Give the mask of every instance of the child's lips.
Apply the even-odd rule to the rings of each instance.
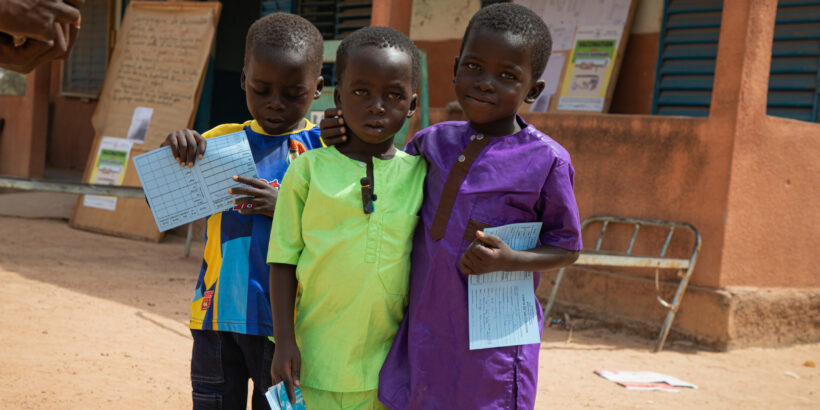
[[[493,100],[488,98],[479,96],[471,95],[466,95],[466,99],[472,100],[481,104],[485,104],[494,105],[495,103]]]
[[[364,127],[374,133],[381,133],[385,128],[384,124],[375,122],[371,122],[373,123],[366,123],[365,122]]]

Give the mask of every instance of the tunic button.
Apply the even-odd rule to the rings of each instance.
[[[482,134],[478,134],[476,137],[477,140],[483,140],[484,136]]]
[[[457,160],[459,161],[457,162],[463,162],[467,159],[466,158],[464,155],[460,155]]]
[[[475,135],[471,135],[470,138],[471,141],[475,140],[477,136]]]
[[[360,161],[359,166],[361,167],[365,167],[366,165],[365,163],[361,163]]]

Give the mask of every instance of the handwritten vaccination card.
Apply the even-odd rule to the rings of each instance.
[[[519,271],[515,272],[493,272],[481,275],[469,275],[468,287],[469,348],[472,350],[537,343],[541,342],[537,318],[537,305],[534,291],[533,272]],[[514,250],[528,250],[536,246],[542,222],[513,224],[492,228],[485,228],[484,232],[498,236]]]
[[[135,157],[133,161],[158,229],[162,232],[231,208],[236,197],[228,192],[229,188],[244,186],[231,178],[236,175],[258,178],[256,166],[244,131],[208,139],[205,154],[191,167],[182,167],[172,154],[170,145]]]

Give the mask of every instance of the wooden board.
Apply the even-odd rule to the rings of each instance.
[[[89,182],[96,162],[102,136],[126,138],[135,108],[148,107],[154,110],[146,132],[144,143],[134,143],[130,157],[158,148],[169,132],[192,127],[208,61],[222,5],[217,2],[165,2],[131,1],[128,6],[110,62],[95,114],[92,118],[95,136],[84,173],[84,182]],[[78,199],[70,223],[72,227],[120,236],[158,241],[164,236],[158,230],[146,202],[140,199],[118,199],[116,209],[111,211],[84,206],[82,194]],[[130,158],[124,175],[123,186],[141,186]]]

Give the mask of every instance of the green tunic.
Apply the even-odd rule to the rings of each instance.
[[[334,146],[305,152],[291,164],[282,182],[273,221],[267,263],[295,264],[299,289],[296,300],[295,335],[302,356],[301,383],[311,388],[342,392],[362,391],[377,389],[379,372],[400,324],[407,302],[412,242],[422,200],[426,163],[422,158],[398,151],[392,160],[374,159],[375,212],[368,214],[363,213],[360,179],[366,176],[366,164],[344,156]]]

